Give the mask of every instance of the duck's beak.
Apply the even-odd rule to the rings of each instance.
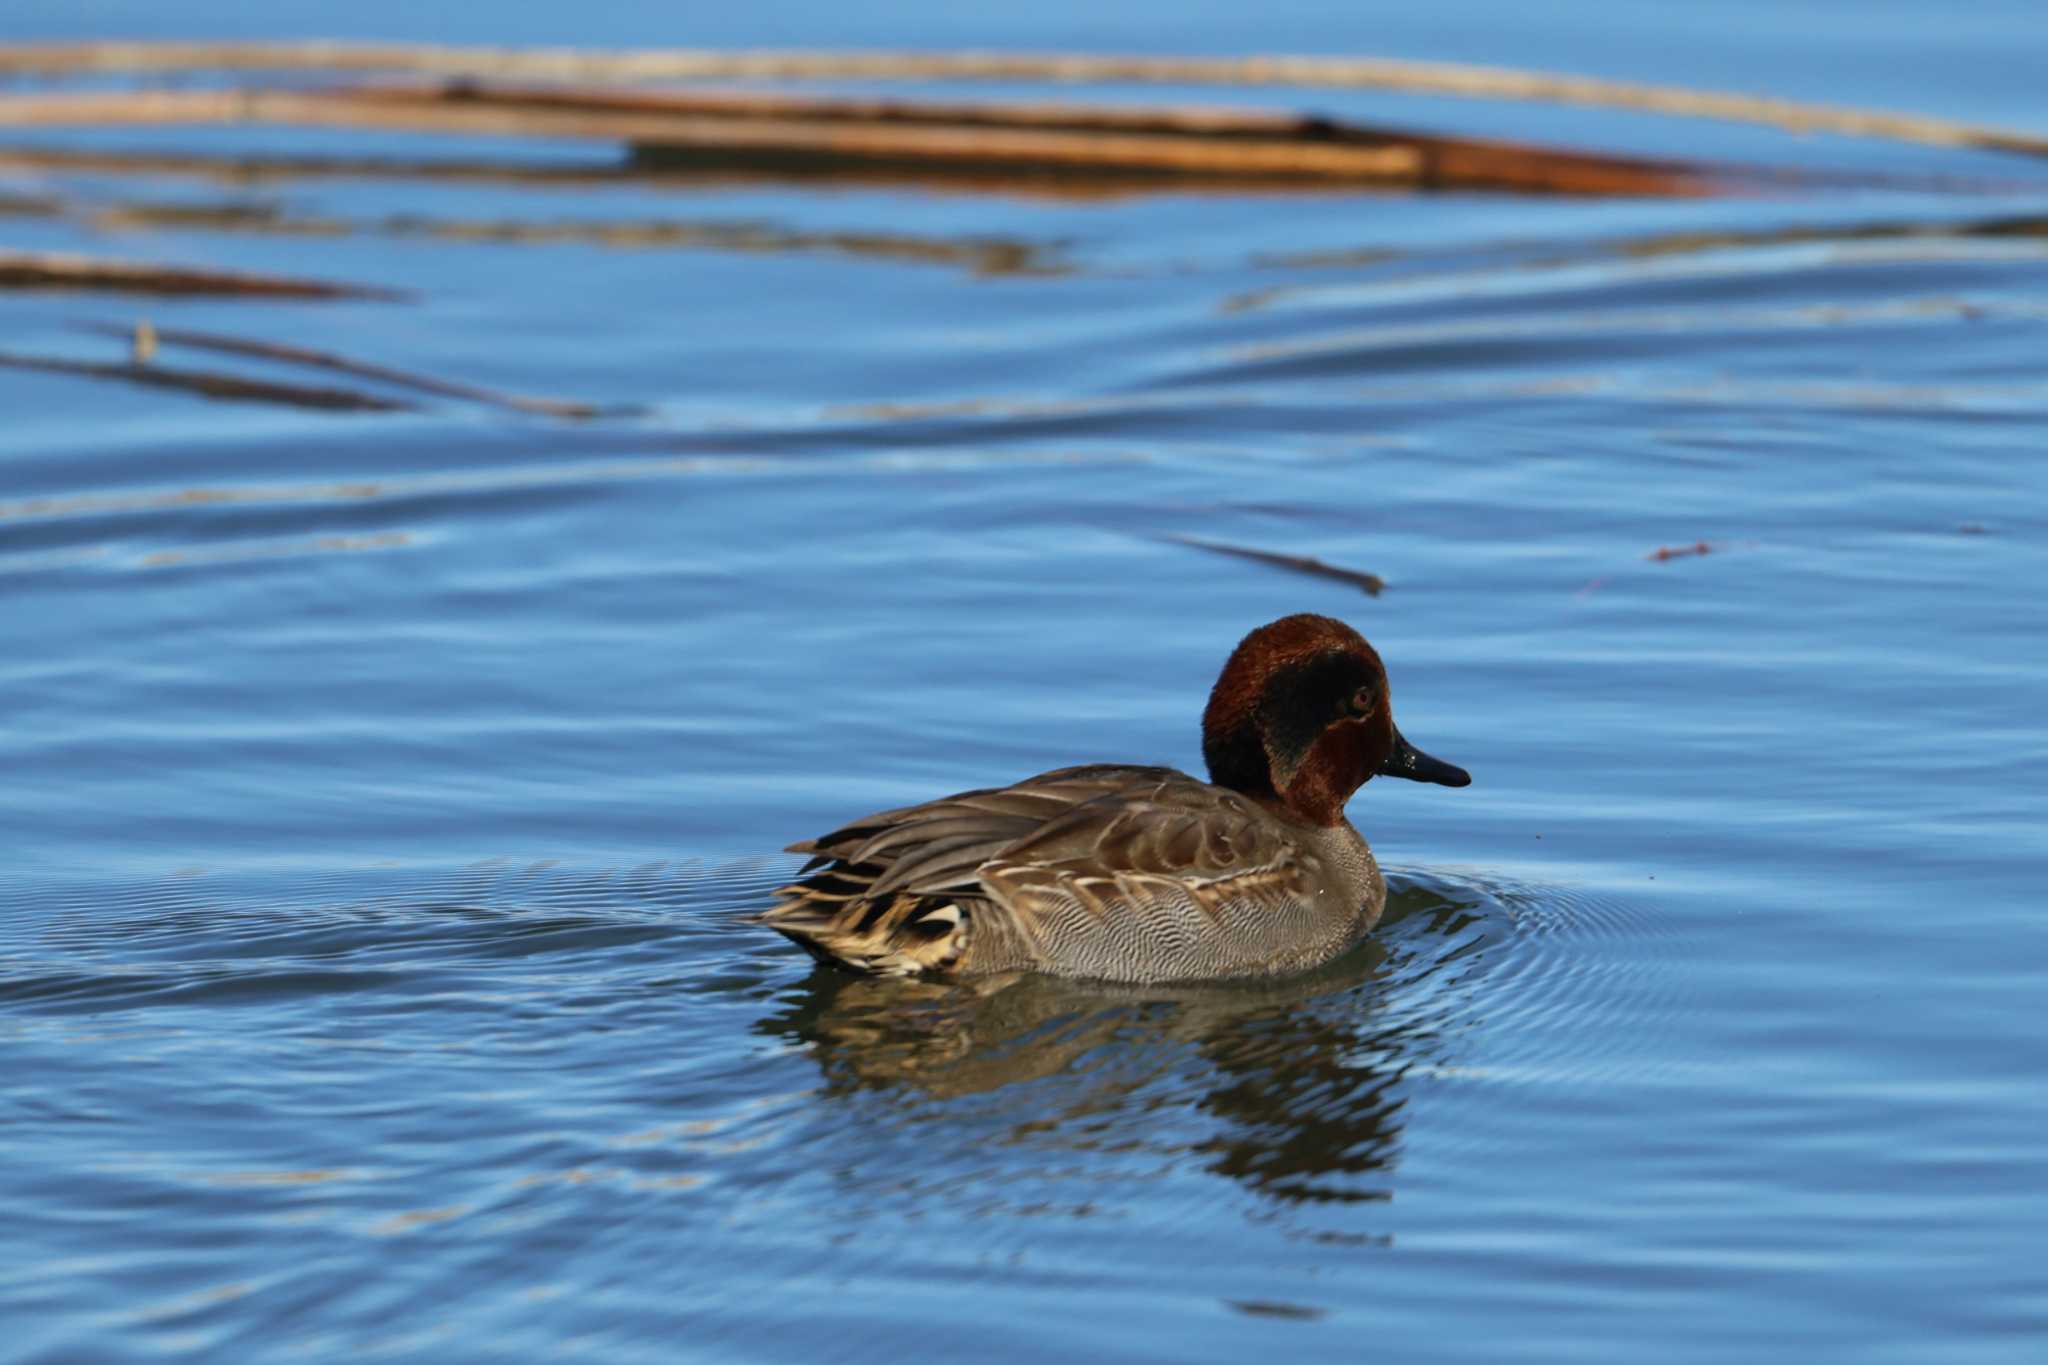
[[[1464,787],[1471,783],[1470,775],[1463,769],[1426,754],[1410,745],[1396,729],[1393,735],[1394,744],[1387,757],[1377,770],[1377,774],[1454,787]]]

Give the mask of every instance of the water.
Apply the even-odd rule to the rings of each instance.
[[[1882,1361],[2031,1359],[2048,1324],[2039,889],[2048,729],[2040,720],[2048,191],[2026,163],[1593,114],[1347,97],[1316,104],[1655,150],[2016,181],[1996,195],[1881,190],[1694,203],[1209,194],[1068,201],[871,188],[299,178],[234,187],[185,176],[4,172],[0,192],[62,195],[82,210],[0,219],[6,243],[394,285],[412,301],[303,304],[0,295],[7,350],[112,358],[79,320],[225,330],[635,410],[578,425],[430,399],[410,414],[328,415],[0,369],[4,915],[0,917],[5,1359],[491,1359],[1086,1358],[1717,1359],[1769,1351]],[[792,862],[774,850],[864,811],[1096,758],[1200,766],[1195,722],[1214,669],[1246,628],[1295,609],[1344,615],[1382,649],[1406,734],[1476,777],[1464,792],[1376,782],[1351,807],[1394,875],[1389,921],[1371,943],[1312,979],[1261,988],[1123,991],[1040,981],[992,992],[837,979],[746,921]],[[1314,42],[1247,38],[1231,15],[1190,17],[1183,49],[1284,46],[1537,63],[2038,124],[2025,7],[1870,11],[1760,8],[1671,40],[1663,6],[1585,23],[1488,8],[1333,20]],[[444,40],[1148,46],[1055,5],[959,34],[901,13],[794,30],[798,8],[716,16],[717,32],[654,32],[601,8],[573,35],[535,12]],[[577,159],[584,154],[312,133],[47,136],[44,145]],[[264,207],[323,235],[115,225],[135,204]],[[1313,556],[1388,579],[1383,595],[1187,547],[1175,535]],[[229,8],[171,19],[140,9],[123,32],[235,32]],[[476,225],[550,224],[537,243]],[[405,32],[373,3],[362,33]]]

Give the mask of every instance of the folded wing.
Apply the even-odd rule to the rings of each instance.
[[[763,919],[820,958],[883,975],[949,971],[981,973],[1027,968],[1135,981],[1224,974],[1240,956],[1246,970],[1272,970],[1274,949],[1311,909],[1320,869],[1316,858],[1244,797],[1166,768],[1102,765],[1053,771],[1005,788],[969,792],[868,817],[790,850],[814,856]]]

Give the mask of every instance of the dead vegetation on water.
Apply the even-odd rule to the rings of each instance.
[[[0,97],[0,127],[242,125],[342,127],[459,135],[605,141],[621,145],[642,165],[787,171],[792,176],[851,167],[977,176],[1146,177],[1172,182],[1462,189],[1652,197],[1703,196],[1743,176],[1737,169],[1554,149],[1517,142],[1431,135],[1346,123],[1322,117],[1225,108],[1131,108],[1074,104],[999,104],[795,96],[777,93],[642,91],[490,85],[456,79],[435,84],[376,84],[316,90],[279,88],[92,92]]]
[[[402,213],[359,219],[292,213],[270,204],[165,204],[50,189],[47,176],[198,176],[238,186],[294,177],[349,176],[546,186],[594,183],[851,183],[1076,197],[1193,190],[1270,194],[1449,189],[1548,194],[1689,197],[1847,183],[1847,178],[1394,129],[1297,112],[1240,107],[910,98],[679,85],[675,82],[888,81],[1364,89],[1576,104],[2015,153],[2048,154],[2048,138],[1945,120],[1531,72],[1370,59],[1196,58],[1061,54],[508,50],[399,44],[87,42],[0,45],[0,76],[37,80],[32,92],[0,95],[0,130],[20,137],[0,150],[0,172],[38,177],[29,191],[0,193],[0,218],[61,218],[107,233],[162,228],[316,237],[368,234],[453,241],[825,253],[957,266],[985,276],[1059,273],[1068,268],[1056,243],[810,230],[754,221],[462,219]],[[413,405],[378,393],[159,365],[154,352],[165,346],[344,375],[367,384],[553,418],[587,418],[608,410],[584,401],[506,393],[292,343],[170,327],[136,330],[96,321],[83,326],[133,343],[125,362],[8,352],[0,365],[334,411],[389,411]],[[103,150],[37,145],[32,134],[59,128],[173,128],[203,125],[323,127],[601,145],[607,152],[571,161]],[[0,249],[0,290],[60,290],[261,300],[395,300],[406,295],[378,286],[109,257]],[[1381,590],[1377,576],[1292,556],[1187,539],[1188,545]]]
[[[1315,557],[1241,546],[1173,533],[1160,538],[1166,541],[1215,554],[1247,560],[1305,575],[1343,583],[1358,588],[1370,596],[1379,596],[1386,586],[1385,580],[1376,574],[1332,564]]]
[[[299,42],[91,42],[0,45],[0,73],[46,77],[144,73],[249,71],[427,75],[457,81],[492,80],[595,84],[636,84],[661,81],[804,80],[957,82],[1372,90],[1562,104],[1760,124],[1802,134],[1825,133],[2048,156],[2048,136],[1916,114],[1824,106],[1770,97],[1598,79],[1563,73],[1378,58],[1284,56],[1204,57],[1059,53],[931,52],[516,49],[316,40]]]
[[[330,411],[387,412],[411,410],[415,404],[354,390],[271,381],[221,372],[168,367],[146,360],[131,359],[125,362],[98,362],[0,351],[0,367],[94,378],[185,392],[217,400],[262,402],[292,407]]]
[[[1699,540],[1689,545],[1669,546],[1661,546],[1644,557],[1652,562],[1667,562],[1674,559],[1696,556],[1704,556],[1715,552],[1718,547],[1714,543],[1704,540]]]
[[[67,290],[167,296],[220,296],[245,298],[399,300],[409,296],[395,289],[238,271],[226,271],[62,253],[0,251],[0,290]]]
[[[78,324],[81,331],[130,339],[138,361],[144,363],[157,347],[167,345],[322,369],[437,396],[455,398],[512,411],[566,418],[589,418],[606,411],[597,405],[574,401],[509,393],[356,359],[313,348],[182,328],[145,325],[132,329],[92,322]]]

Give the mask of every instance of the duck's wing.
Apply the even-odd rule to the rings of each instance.
[[[1013,938],[1012,952],[1045,969],[1072,975],[1142,981],[1261,973],[1286,965],[1290,950],[1314,945],[1318,920],[1354,907],[1318,905],[1318,888],[1326,883],[1323,859],[1284,824],[1241,795],[1176,774],[1176,780],[1127,789],[1077,807],[988,859],[978,875],[991,900],[978,927],[985,935]]]
[[[789,850],[814,855],[798,881],[778,891],[779,901],[762,919],[819,957],[872,973],[911,974],[966,965],[978,971],[1028,967],[1086,975],[1162,976],[1159,967],[1117,968],[1134,951],[1199,965],[1198,951],[1223,908],[1292,903],[1309,896],[1319,867],[1277,824],[1249,801],[1171,769],[1102,765],[1058,770],[1005,788],[975,791],[871,816]]]
[[[970,942],[969,912],[987,899],[976,874],[991,857],[1081,806],[1132,785],[1185,777],[1170,769],[1097,765],[1055,770],[1006,787],[969,791],[913,806],[874,813],[820,837],[791,845],[787,851],[812,855],[796,881],[777,890],[778,902],[760,918],[822,960],[877,974],[907,975],[957,966]]]

